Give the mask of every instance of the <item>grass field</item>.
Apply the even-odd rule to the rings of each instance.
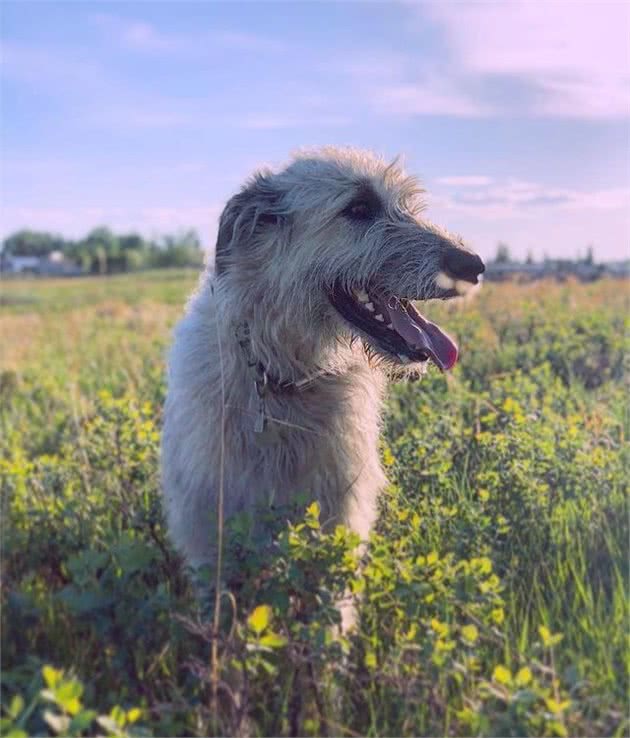
[[[213,661],[210,623],[199,610],[165,533],[160,511],[158,465],[160,416],[164,392],[164,354],[170,330],[196,280],[195,274],[167,271],[108,278],[0,283],[2,552],[2,735],[289,735],[628,735],[628,607],[627,408],[623,357],[628,355],[627,283],[487,285],[473,304],[434,305],[426,312],[459,338],[461,361],[448,377],[433,370],[422,382],[392,388],[382,454],[391,480],[362,569],[356,568],[355,539],[342,529],[323,532],[305,489],[303,522],[291,526],[279,514],[268,522],[277,532],[276,545],[263,560],[241,544],[245,519],[230,526],[228,566],[238,573],[238,585],[223,600],[223,627]],[[349,638],[336,636],[336,601],[345,591],[359,600],[359,629]]]

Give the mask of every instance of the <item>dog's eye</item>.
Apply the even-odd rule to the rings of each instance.
[[[374,217],[374,211],[372,205],[366,201],[355,201],[348,206],[344,211],[344,215],[354,220],[367,220]]]

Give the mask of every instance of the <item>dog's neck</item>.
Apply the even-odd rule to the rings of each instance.
[[[260,397],[267,392],[272,392],[276,394],[289,394],[302,391],[311,386],[317,379],[327,376],[333,376],[335,372],[316,366],[311,373],[305,375],[301,378],[283,379],[274,375],[256,355],[252,346],[249,324],[244,320],[237,324],[235,331],[235,338],[241,349],[258,393]]]

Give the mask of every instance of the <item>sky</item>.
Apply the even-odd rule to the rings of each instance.
[[[592,246],[598,260],[630,257],[630,3],[570,0],[479,2],[237,2],[33,2],[4,0],[0,8],[0,237],[26,226],[78,238],[97,225],[154,236],[193,227],[212,248],[220,210],[248,175],[260,166],[281,167],[296,149],[333,143],[371,149],[389,159],[401,154],[405,169],[419,177],[427,191],[427,218],[459,234],[486,258],[495,255],[498,240],[507,243],[514,255],[576,257]]]

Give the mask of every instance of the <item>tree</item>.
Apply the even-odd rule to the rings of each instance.
[[[41,232],[25,229],[17,232],[6,238],[3,243],[3,254],[6,256],[46,256],[53,251],[58,250],[64,251],[68,243],[61,236],[45,232]]]
[[[504,242],[500,241],[497,245],[497,250],[495,258],[495,263],[507,263],[511,262],[511,256],[509,246]]]
[[[153,259],[155,266],[164,267],[177,267],[198,266],[202,264],[203,260],[203,254],[199,237],[195,230],[190,230],[173,236],[169,235],[164,237],[153,252]]]
[[[166,235],[156,242],[144,239],[141,235],[134,233],[118,235],[107,227],[102,226],[92,230],[83,239],[76,241],[66,240],[59,235],[25,229],[8,236],[2,244],[2,258],[13,256],[31,256],[44,257],[56,250],[61,251],[66,259],[73,261],[85,271],[98,274],[104,274],[137,270],[146,267],[199,267],[203,262],[203,249],[197,232],[193,230],[183,231],[174,235]]]
[[[594,263],[594,249],[592,244],[589,244],[587,248],[586,254],[584,259],[584,263],[588,265],[593,265]]]

